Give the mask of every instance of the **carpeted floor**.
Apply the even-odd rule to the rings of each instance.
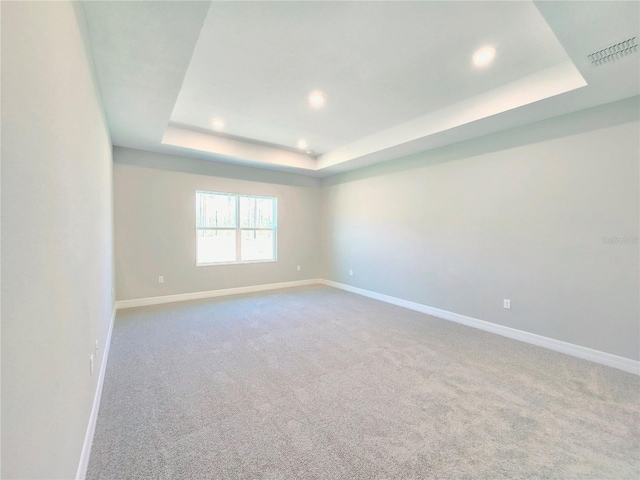
[[[239,478],[345,479],[418,478],[460,479],[547,478],[640,479],[640,377],[328,287],[310,287],[122,310],[117,315],[88,475],[88,479]]]

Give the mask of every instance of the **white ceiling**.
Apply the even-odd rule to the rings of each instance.
[[[113,140],[116,145],[323,176],[471,138],[640,93],[638,52],[610,65],[594,67],[587,61],[587,54],[640,32],[639,2],[297,2],[98,2],[85,3],[92,50]],[[472,66],[471,56],[482,45],[492,45],[498,51],[493,64],[482,68]],[[327,104],[319,110],[309,107],[306,96],[315,88],[327,93]],[[317,160],[294,148],[299,138],[308,140]],[[213,118],[224,119],[224,133],[212,131]]]
[[[201,28],[210,6],[210,2],[180,2],[92,1],[83,3],[90,35],[89,41],[113,142],[117,145],[125,146],[150,147],[159,145],[173,108]]]
[[[226,132],[239,136],[291,147],[301,138],[306,138],[315,152],[324,153],[568,60],[568,56],[534,5],[529,2],[453,2],[449,4],[438,2],[226,2],[212,4],[202,30],[171,117],[171,123],[212,130],[212,119],[224,118]],[[500,52],[491,68],[475,68],[470,62],[473,52],[485,44],[493,45]],[[309,108],[306,96],[315,89],[321,89],[329,98],[323,109]]]

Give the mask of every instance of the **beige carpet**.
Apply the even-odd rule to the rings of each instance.
[[[236,478],[338,479],[427,478],[457,479],[548,478],[640,479],[640,380],[637,376],[330,288],[311,287],[123,310],[117,316],[88,475],[89,479]]]

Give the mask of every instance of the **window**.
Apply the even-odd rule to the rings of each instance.
[[[197,191],[196,200],[197,265],[206,265],[230,263],[272,261],[277,260],[277,198]]]

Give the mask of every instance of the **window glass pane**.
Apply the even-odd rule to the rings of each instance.
[[[275,199],[271,198],[266,198],[248,197],[240,196],[240,224],[241,228],[275,228],[274,213]]]
[[[197,227],[219,227],[236,228],[236,197],[233,195],[217,194],[205,192],[197,192],[196,197],[196,223]]]
[[[274,249],[275,244],[274,239],[274,232],[269,230],[242,230],[241,235],[241,252],[243,261],[258,260],[275,260]]]
[[[236,230],[197,230],[197,264],[207,263],[232,262],[237,260],[236,253]]]

